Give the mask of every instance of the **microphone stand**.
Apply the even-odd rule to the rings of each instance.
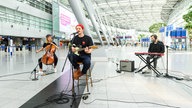
[[[76,103],[76,99],[78,99],[75,97],[79,96],[83,96],[82,97],[85,101],[88,97],[88,96],[90,93],[81,94],[77,95],[75,91],[74,78],[73,66],[71,62],[71,66],[72,72],[71,70],[72,74],[72,96],[71,94],[72,98],[72,102],[70,106],[72,108],[75,103]],[[77,32],[72,34],[74,35],[74,36],[72,40],[71,44],[73,44],[74,38],[76,36]],[[72,56],[71,61],[73,61],[73,57]],[[72,50],[71,53],[73,53]]]
[[[167,51],[166,56],[167,60],[166,61],[166,73],[164,77],[169,78],[173,78],[173,76],[170,76],[168,73],[168,49],[169,47],[170,46],[166,45],[166,53]]]
[[[118,66],[120,64],[116,63],[116,67],[117,67],[116,71],[117,73],[121,73],[121,71]]]
[[[62,73],[64,71],[64,67],[65,67],[68,56],[70,53],[70,48],[71,46],[69,44],[69,49],[64,63],[62,70]],[[68,42],[71,43],[73,43],[73,40],[74,37],[76,36],[77,32],[70,34],[74,36],[73,37],[71,41],[72,41],[72,42]]]
[[[183,78],[179,78],[174,76],[169,75],[168,72],[168,50],[169,46],[167,44],[166,46],[166,53],[167,51],[166,58],[167,56],[166,65],[166,74],[163,76],[166,78],[170,78],[170,79],[174,78],[178,80],[183,80]]]
[[[65,60],[64,64],[62,68],[62,71],[60,72],[63,72],[66,64],[67,58],[70,53],[70,49],[69,49]]]
[[[90,93],[83,94],[77,95],[75,91],[74,78],[73,66],[71,62],[70,68],[71,66],[72,78],[72,94],[70,95],[63,93],[64,91],[63,89],[59,95],[56,95],[56,98],[54,98],[51,96],[53,98],[48,100],[51,101],[56,101],[57,104],[63,104],[69,102],[67,97],[64,96],[71,96],[72,102],[70,106],[72,108],[74,103],[76,102],[77,96],[79,96],[81,98],[80,96],[82,96],[82,97],[85,101],[88,97],[88,96]],[[64,63],[64,65],[62,69],[62,73],[64,70],[64,68],[66,64],[67,59],[69,54],[73,52],[69,50],[71,49],[70,48],[69,46],[68,54]],[[76,33],[73,33],[74,37],[72,38],[71,43],[73,43],[74,38],[76,35]],[[73,62],[73,57],[71,59]]]
[[[31,73],[30,79],[32,76],[32,74],[34,74],[34,78],[30,80],[34,81],[38,80],[37,71],[38,70],[36,70],[39,64],[39,62],[35,67]]]

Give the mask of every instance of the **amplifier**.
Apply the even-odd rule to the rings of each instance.
[[[133,72],[134,72],[134,67],[135,69],[134,65],[134,61],[124,60],[120,60],[120,71]]]

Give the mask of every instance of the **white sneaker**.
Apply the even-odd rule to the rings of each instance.
[[[42,75],[41,76],[45,74],[43,72],[39,70],[38,75]]]
[[[54,68],[54,72],[57,72],[57,68]]]

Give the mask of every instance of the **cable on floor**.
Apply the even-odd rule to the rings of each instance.
[[[177,79],[176,77],[177,80],[183,79],[181,80],[192,81],[192,79],[189,77],[192,77],[191,75],[184,74],[183,72],[179,71],[172,70],[168,70],[170,74],[171,73],[174,74],[174,73],[178,74],[179,73],[183,74],[185,76],[178,75],[176,76],[181,77]],[[167,70],[165,69],[157,69],[160,70]]]
[[[107,77],[103,79],[95,79],[97,80],[92,82],[94,83],[97,83],[102,81],[105,80],[113,78],[116,78],[121,76],[125,74],[126,73],[122,73],[119,75]]]
[[[59,105],[60,101],[59,103],[58,101],[62,100],[63,105],[64,103],[68,103],[69,99],[69,98],[62,97],[67,94],[71,91],[72,91],[72,89],[68,91],[67,91],[69,87],[70,81],[71,83],[71,78],[70,79],[69,77],[69,80],[67,85],[61,92],[48,97],[46,101],[51,102],[56,102],[57,104],[57,101]],[[69,75],[69,76],[70,78],[71,77],[71,71]]]
[[[12,76],[24,74],[29,73],[31,72],[19,72],[21,73],[9,74],[0,76],[0,78]]]
[[[69,85],[71,81],[72,78],[69,79],[71,80],[69,80],[67,85],[66,88],[63,89],[60,93],[52,95],[53,96],[48,97],[46,101],[49,102],[54,102],[58,104],[63,104],[68,103],[70,98],[73,98],[73,95],[69,95],[68,93],[72,91],[72,89],[68,91],[67,91],[69,87]],[[76,94],[77,98],[81,98],[81,96],[86,95],[91,93],[86,93],[88,94],[77,95]],[[72,72],[70,71],[69,77],[73,76],[72,75]],[[78,86],[74,86],[75,88]],[[70,70],[72,70],[71,68]]]
[[[0,80],[1,81],[27,81],[34,82],[30,80],[17,79],[7,79],[3,80]]]
[[[183,84],[184,85],[191,89],[192,89],[192,86],[189,86],[189,85],[182,82],[177,81],[175,80],[171,80],[177,83]]]
[[[95,99],[89,102],[85,102],[85,100],[83,100],[83,103],[86,104],[90,104],[96,101],[108,101],[115,102],[128,103],[142,104],[151,104],[161,106],[172,108],[181,108],[177,106],[174,106],[163,104],[158,103],[154,102],[143,101],[139,102],[135,101],[136,102],[126,101],[118,100],[104,99]]]

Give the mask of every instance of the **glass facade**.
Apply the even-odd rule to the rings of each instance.
[[[24,3],[25,3],[31,6],[46,12],[50,14],[52,14],[52,4],[44,0],[16,0]]]
[[[70,8],[70,4],[69,4],[68,0],[59,0],[59,2],[68,8]]]
[[[53,21],[44,19],[34,16],[24,13],[20,12],[16,10],[14,10],[4,7],[0,6],[0,22],[9,22],[22,25],[29,27],[31,27],[41,30],[41,29],[46,30],[47,30],[51,31],[52,29],[52,22]]]

